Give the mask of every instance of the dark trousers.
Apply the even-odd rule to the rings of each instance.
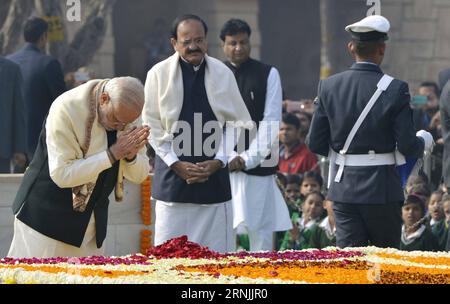
[[[0,156],[0,174],[7,174],[11,173],[10,168],[10,159],[1,158]]]
[[[333,208],[335,214],[336,228],[336,239],[337,247],[343,248],[348,247],[362,247],[370,245],[385,248],[389,247],[394,248],[399,248],[401,236],[402,219],[401,214],[402,202],[395,202],[384,204],[355,204],[335,202]]]

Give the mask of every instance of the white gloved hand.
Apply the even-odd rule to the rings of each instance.
[[[425,150],[427,151],[431,151],[434,145],[434,143],[433,136],[428,132],[424,130],[419,130],[416,134],[417,137],[420,137],[424,139],[425,145]]]

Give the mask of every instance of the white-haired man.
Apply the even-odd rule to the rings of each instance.
[[[139,184],[148,176],[149,166],[144,147],[149,135],[149,127],[138,125],[144,102],[144,89],[139,80],[129,77],[108,80],[93,80],[61,95],[53,102],[40,136],[38,146],[33,159],[25,175],[13,205],[13,210],[15,215],[14,236],[8,256],[13,257],[31,257],[86,256],[103,254],[102,245],[106,236],[109,196],[115,186],[117,200],[122,200],[122,177]]]

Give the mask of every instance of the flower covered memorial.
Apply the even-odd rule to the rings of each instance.
[[[217,283],[246,284],[273,283],[277,284],[308,283],[369,284],[407,284],[411,283],[430,284],[450,284],[450,255],[446,253],[416,252],[403,252],[393,249],[381,249],[373,247],[347,249],[343,250],[332,247],[322,250],[285,251],[281,252],[244,252],[220,254],[190,241],[184,236],[149,249],[146,255],[139,254],[122,257],[51,258],[45,259],[19,259],[5,258],[0,260],[0,283],[14,283],[26,284],[41,283],[63,284],[140,283],[149,284],[172,283],[191,283],[212,284]]]

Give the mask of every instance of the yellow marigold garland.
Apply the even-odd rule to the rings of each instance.
[[[78,267],[72,270],[74,274],[85,277],[100,277],[115,278],[123,276],[139,275],[143,275],[147,274],[150,270],[144,271],[122,270],[114,270],[96,269],[88,268]],[[39,271],[56,274],[61,273],[67,273],[69,268],[67,267],[51,265],[41,265],[37,266],[20,264],[22,265],[9,265],[8,268],[12,269],[16,268],[20,268],[30,272]],[[4,266],[0,266],[0,268],[7,268]]]
[[[144,225],[149,226],[151,225],[151,178],[149,175],[146,180],[141,184],[141,203],[142,201],[141,217]],[[141,253],[145,254],[148,249],[152,246],[151,238],[152,232],[148,229],[144,229],[141,231],[140,246]]]
[[[450,265],[450,255],[447,257],[432,257],[410,256],[403,256],[399,254],[387,253],[378,253],[377,256],[384,258],[396,259],[405,261],[410,262],[423,264],[428,265]]]

